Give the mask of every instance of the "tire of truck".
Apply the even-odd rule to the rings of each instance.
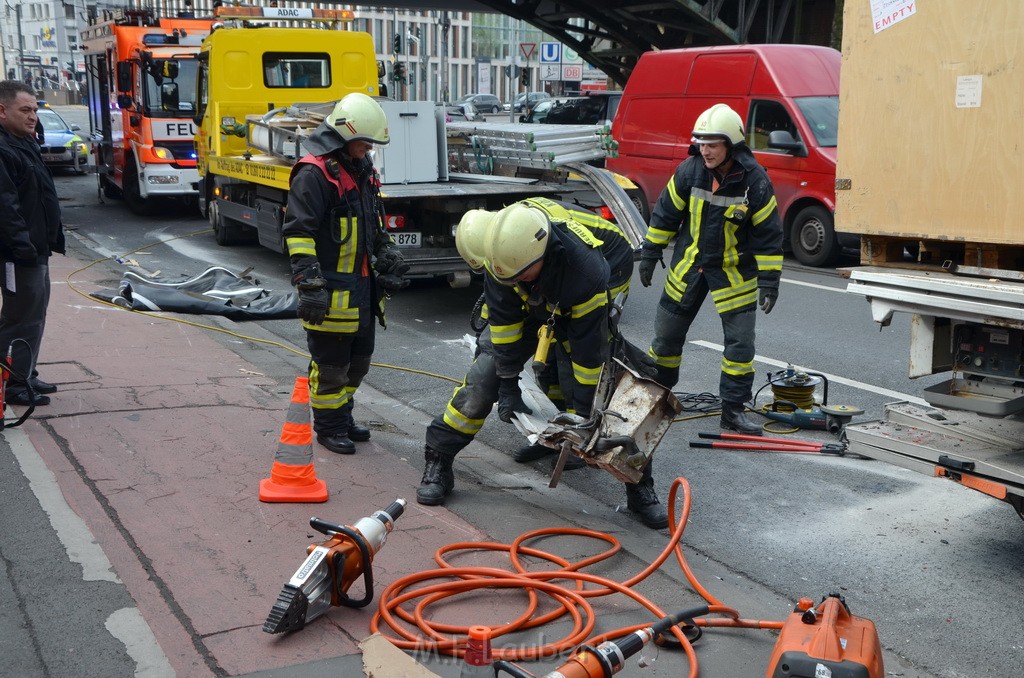
[[[646,197],[641,189],[637,188],[626,191],[628,197],[633,203],[642,217],[645,223],[649,222],[650,216],[650,209]]]
[[[801,264],[812,267],[820,267],[829,265],[835,262],[841,250],[834,228],[834,219],[832,214],[822,206],[813,205],[800,210],[794,219],[790,233],[790,245],[794,255]]]
[[[142,198],[139,183],[138,170],[133,158],[129,158],[126,164],[123,177],[123,195],[125,202],[131,211],[140,216],[152,216],[156,211],[155,200]]]
[[[207,213],[208,219],[214,234],[216,243],[221,246],[230,246],[239,244],[245,241],[244,227],[229,219],[224,218],[220,214],[218,205],[216,200],[212,200],[208,202]]]
[[[112,199],[119,199],[123,197],[121,190],[103,174],[97,174],[100,190],[104,197]]]

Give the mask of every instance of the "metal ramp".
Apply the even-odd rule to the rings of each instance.
[[[982,417],[973,413],[930,409],[904,402],[886,404],[883,420],[848,425],[845,430],[850,452],[927,474],[946,478],[1009,503],[1024,517],[1024,421],[1014,418],[998,419]]]

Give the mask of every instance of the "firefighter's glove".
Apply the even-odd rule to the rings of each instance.
[[[377,256],[374,268],[378,274],[385,274],[395,272],[400,266],[405,265],[407,271],[409,266],[404,263],[404,258],[400,251],[394,247],[387,247]]]
[[[325,288],[300,290],[298,292],[298,305],[297,314],[300,319],[311,325],[321,325],[325,320],[327,313],[329,302],[329,291]]]
[[[298,292],[298,303],[297,316],[302,320],[311,325],[319,325],[323,323],[326,317],[329,304],[330,293],[326,287],[326,280],[322,277],[319,264],[315,264],[292,275],[292,282]]]
[[[396,268],[386,273],[378,273],[377,278],[377,283],[381,289],[387,292],[393,292],[401,289],[409,285],[410,281],[404,276],[410,270],[410,265],[401,261]]]
[[[775,306],[778,296],[778,290],[775,288],[760,287],[759,290],[759,299],[758,303],[762,311],[766,314],[770,313]]]
[[[655,254],[644,250],[641,255],[641,259],[638,267],[640,282],[645,287],[651,286],[654,271],[657,263],[664,264],[659,254]]]
[[[517,377],[513,378],[501,378],[498,391],[498,415],[500,420],[507,423],[512,423],[514,412],[519,412],[525,414],[532,414],[532,410],[526,406],[523,400]]]

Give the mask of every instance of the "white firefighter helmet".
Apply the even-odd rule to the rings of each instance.
[[[455,231],[456,246],[460,255],[474,271],[479,271],[484,267],[487,241],[492,227],[497,217],[497,213],[481,209],[474,209],[466,212],[461,219]]]
[[[725,104],[717,104],[701,113],[697,119],[692,134],[691,143],[698,144],[705,144],[726,141],[733,145],[744,141],[745,135],[742,121],[738,113]]]
[[[390,140],[387,118],[381,106],[369,96],[361,93],[351,93],[342,98],[325,120],[325,124],[337,131],[346,143],[357,140],[378,144],[388,144]]]
[[[491,270],[499,280],[507,282],[512,281],[531,266],[542,259],[546,251],[550,235],[550,224],[546,215],[540,210],[517,203],[504,208],[498,212],[487,243],[486,258],[490,263]]]

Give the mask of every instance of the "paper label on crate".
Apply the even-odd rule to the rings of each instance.
[[[977,108],[981,106],[982,92],[982,75],[957,76],[955,100],[955,104],[957,108]]]
[[[830,668],[820,663],[816,664],[814,678],[832,678],[832,672]]]
[[[871,13],[874,33],[878,33],[911,16],[916,13],[916,3],[908,0],[871,0]]]

